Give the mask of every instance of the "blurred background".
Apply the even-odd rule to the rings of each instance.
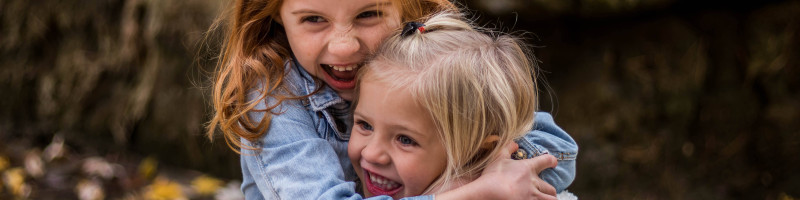
[[[546,80],[541,109],[553,113],[558,124],[570,133],[580,145],[577,178],[569,190],[583,199],[800,199],[800,155],[800,0],[729,1],[651,0],[460,0],[481,24],[518,33],[524,32],[540,61],[541,75]],[[219,138],[212,143],[204,135],[204,126],[210,115],[208,79],[219,43],[217,34],[203,40],[208,29],[227,1],[205,0],[125,0],[42,1],[0,0],[0,92],[4,97],[0,98],[0,199],[240,199],[238,185],[241,178],[238,156]]]

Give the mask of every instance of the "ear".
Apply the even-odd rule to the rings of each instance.
[[[482,149],[489,150],[493,149],[497,144],[499,139],[500,139],[499,136],[495,135],[491,135],[487,137],[483,143],[480,148]]]

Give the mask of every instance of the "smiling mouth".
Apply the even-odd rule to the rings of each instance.
[[[368,191],[372,194],[377,196],[381,195],[385,195],[392,196],[399,192],[403,185],[399,183],[379,175],[366,170],[363,171],[366,177],[365,184]]]
[[[341,65],[335,65],[321,64],[324,71],[332,78],[337,81],[344,82],[348,82],[354,80],[356,75],[357,71],[363,64]]]

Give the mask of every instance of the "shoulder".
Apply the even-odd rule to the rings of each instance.
[[[268,120],[268,126],[267,133],[261,138],[262,142],[267,142],[263,140],[274,140],[271,142],[276,142],[281,141],[288,142],[311,138],[318,138],[320,137],[316,129],[316,125],[318,120],[308,108],[308,101],[304,99],[285,98],[281,100],[273,96],[268,95],[261,100],[257,99],[261,94],[258,92],[253,92],[256,101],[259,101],[253,109],[248,112],[248,116],[252,121],[257,122],[264,120]]]
[[[307,98],[296,98],[303,96],[308,95],[305,78],[295,68],[291,61],[286,61],[284,68],[284,74],[280,83],[282,85],[274,86],[266,84],[267,80],[263,79],[250,88],[247,94],[247,101],[249,102],[258,101],[258,104],[251,110],[262,110],[267,109],[272,111],[277,114],[284,112],[288,112],[305,110],[304,104],[306,104]]]
[[[545,153],[554,155],[560,160],[572,160],[576,158],[578,150],[577,143],[569,134],[556,124],[551,115],[545,112],[536,112],[534,128],[522,138],[516,142],[529,153],[528,157],[538,156]]]
[[[305,95],[303,78],[289,66],[281,89],[271,94],[264,94],[264,89],[265,85],[259,84],[248,92],[247,102],[257,101],[256,105],[248,112],[248,116],[252,122],[259,122],[263,120],[269,120],[267,133],[260,139],[262,143],[267,142],[277,142],[281,143],[313,138],[320,138],[315,126],[319,120],[309,109],[308,98],[296,98],[296,97]]]

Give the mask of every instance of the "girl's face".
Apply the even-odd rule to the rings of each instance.
[[[354,126],[348,147],[348,154],[357,174],[364,184],[365,196],[387,195],[397,199],[403,197],[420,195],[438,177],[442,174],[446,166],[446,152],[441,140],[437,135],[433,120],[424,108],[416,104],[411,95],[404,89],[388,91],[385,83],[377,82],[363,82],[360,87],[359,102],[354,113]]]
[[[385,37],[401,24],[401,15],[391,0],[286,0],[281,4],[279,22],[284,26],[292,52],[304,69],[314,76],[319,78],[336,91],[346,100],[351,100],[357,71],[364,63],[364,59],[369,53],[374,51]]]

